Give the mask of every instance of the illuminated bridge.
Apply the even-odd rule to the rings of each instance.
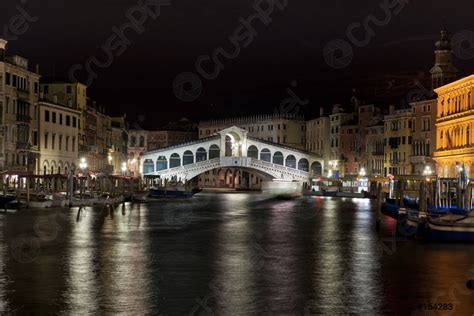
[[[269,178],[278,179],[297,180],[303,182],[308,182],[312,174],[321,175],[324,167],[323,159],[319,156],[297,149],[247,136],[247,131],[234,126],[219,132],[215,135],[192,142],[148,152],[143,155],[143,174],[159,176],[163,179],[180,179],[184,181],[188,181],[207,171],[219,168],[240,168],[256,172]]]

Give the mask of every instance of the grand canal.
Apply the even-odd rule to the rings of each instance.
[[[466,288],[466,281],[474,278],[474,244],[423,244],[394,236],[395,222],[385,218],[382,232],[378,235],[374,230],[373,202],[368,200],[307,197],[292,201],[265,200],[258,194],[200,194],[189,200],[150,204],[120,206],[113,211],[104,208],[86,209],[78,213],[77,208],[62,210],[21,210],[0,215],[0,313],[95,314],[109,313],[183,315],[289,314],[293,315],[354,313],[368,315],[392,314],[407,315],[430,315],[429,304],[453,304],[440,315],[472,315],[474,311],[474,292]]]

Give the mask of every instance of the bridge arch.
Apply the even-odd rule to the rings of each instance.
[[[275,164],[282,165],[283,167],[284,163],[284,157],[282,153],[283,152],[278,151],[274,153],[273,158],[273,163]]]
[[[271,162],[271,151],[267,148],[263,148],[260,152],[260,160],[268,162]]]
[[[291,168],[296,169],[296,159],[294,155],[288,155],[285,160],[285,166]]]

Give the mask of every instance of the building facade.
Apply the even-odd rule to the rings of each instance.
[[[78,160],[78,151],[79,125],[80,112],[71,108],[49,102],[39,101],[39,169],[36,174],[63,174],[67,175],[69,172],[74,171]]]
[[[461,171],[465,171],[469,177],[474,178],[474,139],[473,135],[474,121],[474,104],[473,100],[474,84],[474,74],[438,88],[435,90],[438,95],[436,126],[436,151],[434,154],[434,158],[437,163],[437,167],[438,175],[442,177],[458,177]]]
[[[317,154],[321,156],[324,160],[324,165],[328,166],[330,158],[330,148],[328,140],[330,139],[330,121],[329,117],[325,117],[322,107],[320,113],[320,117],[318,118],[307,121],[306,126],[306,151]],[[322,176],[327,174],[328,170],[321,170],[317,175]]]
[[[10,56],[6,56],[6,51],[7,41],[0,39],[0,111],[1,115],[0,122],[2,129],[0,133],[0,165],[2,170],[17,171],[28,171],[32,172],[36,170],[38,162],[38,123],[37,119],[39,95],[39,82],[40,76],[37,72],[33,72],[28,69],[28,60],[16,55]]]
[[[143,163],[142,158],[143,154],[147,151],[147,145],[148,131],[141,129],[135,129],[129,131],[128,149],[129,154],[128,157],[128,168],[132,176],[137,176],[143,173],[142,167]]]
[[[366,153],[366,174],[376,177],[380,177],[384,175],[384,125],[382,121],[381,121],[365,128],[367,132],[365,149]]]

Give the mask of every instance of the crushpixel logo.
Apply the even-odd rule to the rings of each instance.
[[[195,100],[201,95],[202,91],[202,82],[199,76],[194,73],[190,72],[184,72],[175,77],[173,84],[173,90],[176,97],[180,100],[186,102],[190,102]]]
[[[457,58],[462,60],[466,60],[474,58],[474,32],[469,30],[463,30],[454,34],[451,40],[453,53]]]
[[[326,63],[331,67],[337,69],[341,69],[346,67],[352,62],[353,56],[353,51],[352,47],[350,43],[344,40],[340,39],[334,39],[325,46],[324,51],[324,58]]]

